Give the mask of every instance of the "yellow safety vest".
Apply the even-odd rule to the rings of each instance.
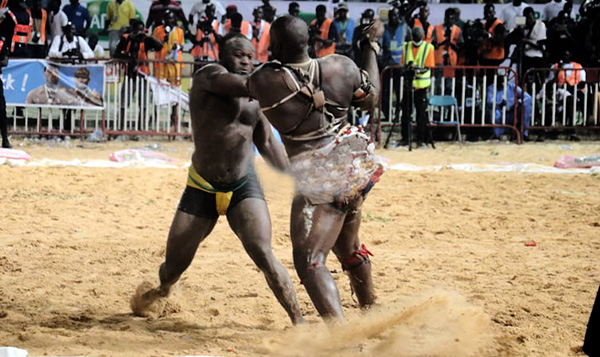
[[[419,46],[416,57],[413,57],[413,46],[412,42],[404,42],[404,66],[412,62],[415,68],[425,68],[425,63],[426,59],[430,52],[430,51],[434,51],[433,45],[424,42]],[[427,88],[431,86],[431,69],[427,69],[424,73],[416,73],[413,82],[413,87],[416,89],[420,89]]]

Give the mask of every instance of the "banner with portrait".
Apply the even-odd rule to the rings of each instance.
[[[105,72],[103,64],[69,64],[59,63],[43,60],[10,60],[8,66],[2,69],[2,81],[4,85],[4,92],[7,105],[27,107],[49,107],[95,109],[104,109],[104,94]]]

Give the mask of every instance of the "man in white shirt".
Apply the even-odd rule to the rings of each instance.
[[[548,23],[557,16],[560,11],[562,11],[564,6],[565,2],[564,0],[554,0],[546,5],[543,10],[541,17],[541,20],[547,23]]]
[[[49,28],[50,32],[48,37],[51,43],[55,37],[64,35],[62,29],[68,22],[68,18],[66,14],[60,9],[61,5],[61,0],[52,0],[48,6],[48,16]]]
[[[513,0],[511,4],[506,5],[501,12],[500,18],[504,23],[505,27],[508,31],[512,31],[515,27],[515,18],[519,16],[524,16],[523,12],[528,5],[521,0]]]
[[[80,36],[75,35],[75,27],[70,21],[62,29],[64,34],[61,36],[55,36],[48,54],[48,58],[62,58],[85,59],[94,58],[94,53],[85,40]]]
[[[226,12],[222,4],[217,0],[203,0],[195,3],[192,7],[188,15],[189,25],[191,33],[195,34],[197,31],[197,24],[202,21],[206,16],[205,11],[207,6],[212,4],[215,8],[215,18],[220,21]]]
[[[546,39],[546,27],[544,23],[535,19],[535,10],[531,7],[526,7],[523,13],[526,19],[526,23],[523,29],[523,35],[522,42],[523,46],[522,61],[522,75],[532,68],[542,68],[546,67],[543,50],[544,50],[543,44]],[[538,85],[542,83],[538,80]]]

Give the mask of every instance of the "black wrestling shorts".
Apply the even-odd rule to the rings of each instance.
[[[216,202],[216,194],[208,192],[187,185],[185,189],[178,205],[178,210],[198,217],[204,218],[217,219],[219,215]],[[261,187],[255,172],[252,171],[246,176],[244,184],[236,190],[234,190],[231,198],[227,207],[227,212],[245,199],[250,198],[258,198],[264,200],[264,195]],[[218,188],[219,190],[226,191],[227,189]],[[240,186],[237,182],[233,187]]]

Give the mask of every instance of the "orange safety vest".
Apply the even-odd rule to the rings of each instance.
[[[40,39],[42,44],[46,44],[46,32],[47,14],[46,10],[42,9],[41,8],[42,19],[41,17],[40,28]],[[34,25],[36,21],[37,20],[33,20],[30,9],[27,9],[28,14],[29,12],[30,17],[33,21]]]
[[[427,30],[427,33],[425,34],[424,41],[430,44],[432,43],[432,37],[434,29],[434,27],[430,25],[429,26]],[[414,27],[419,27],[423,29],[424,29],[424,27],[419,18],[414,18]]]
[[[446,50],[446,46],[441,46],[436,49],[434,54],[435,60],[436,65],[444,65],[444,61],[443,52]],[[435,26],[436,36],[437,43],[441,43],[446,40],[445,35],[444,24],[440,24]],[[460,34],[460,29],[457,25],[452,25],[450,37],[450,42],[455,45],[458,43],[458,39]],[[448,46],[447,50],[449,57],[449,66],[456,66],[458,61],[457,54],[455,50]]]
[[[170,52],[175,43],[181,46],[184,44],[184,35],[183,30],[179,27],[175,27],[169,34],[169,39],[166,43],[164,42],[166,34],[164,30],[164,24],[155,28],[152,36],[164,43],[163,47],[160,52],[155,52],[154,58],[158,60],[166,59],[168,52]],[[166,79],[171,85],[179,85],[181,82],[181,76],[183,64],[179,63],[153,63],[153,76],[159,79]],[[182,62],[182,50],[177,50],[175,57],[175,62]],[[173,43],[171,36],[175,36]]]
[[[245,36],[247,37],[248,33],[248,28],[251,27],[248,21],[244,21],[244,19],[241,23],[240,27],[240,33]],[[231,19],[229,19],[225,22],[224,27],[225,25],[225,33],[228,35],[231,29]]]
[[[573,69],[567,69],[558,71],[557,76],[557,85],[561,86],[565,84],[565,82],[570,85],[574,86],[580,83],[580,71],[582,70],[582,66],[576,62],[571,62]],[[559,69],[559,64],[557,63],[552,66],[553,69]],[[566,71],[571,71],[570,77],[566,78]]]
[[[261,20],[259,29],[259,33],[258,35],[259,39],[253,38],[252,41],[253,46],[255,49],[255,59],[261,62],[268,62],[268,51],[270,40],[270,25],[267,21]]]
[[[138,71],[147,74],[149,74],[149,68],[147,60],[147,54],[145,50],[145,45],[143,41],[141,41],[137,56],[138,60],[142,60],[143,61],[138,64]],[[123,54],[125,54],[130,53],[131,49],[131,41],[129,41]],[[129,36],[129,34],[123,34],[123,36],[126,40]]]
[[[315,44],[315,51],[318,58],[324,57],[331,54],[335,54],[335,43],[333,43],[328,47],[322,47],[322,43],[319,42]],[[330,27],[333,22],[333,20],[327,17],[323,22],[320,28],[320,32],[321,32],[320,36],[324,39],[328,39]],[[311,22],[311,26],[316,24],[316,19]]]
[[[15,24],[12,40],[11,48],[11,52],[14,52],[15,43],[19,43],[26,44],[30,38],[32,29],[33,23],[31,16],[29,16],[29,22],[27,25],[19,24],[15,16],[9,9],[6,14],[9,14],[13,20]]]
[[[497,45],[492,45],[491,39],[485,38],[483,41],[483,49],[482,54],[484,59],[504,59],[504,41]],[[493,37],[496,26],[503,23],[500,19],[496,19],[488,31]],[[484,29],[487,25],[487,21],[484,25]]]
[[[195,58],[200,58],[207,57],[213,61],[217,61],[219,58],[219,53],[218,44],[216,38],[214,34],[210,34],[210,42],[205,42],[202,46],[196,45],[192,48],[191,53]],[[216,33],[218,33],[220,24],[218,20],[214,19],[212,23],[212,27]],[[197,29],[196,38],[197,41],[201,41],[204,37],[204,33],[201,29]]]

